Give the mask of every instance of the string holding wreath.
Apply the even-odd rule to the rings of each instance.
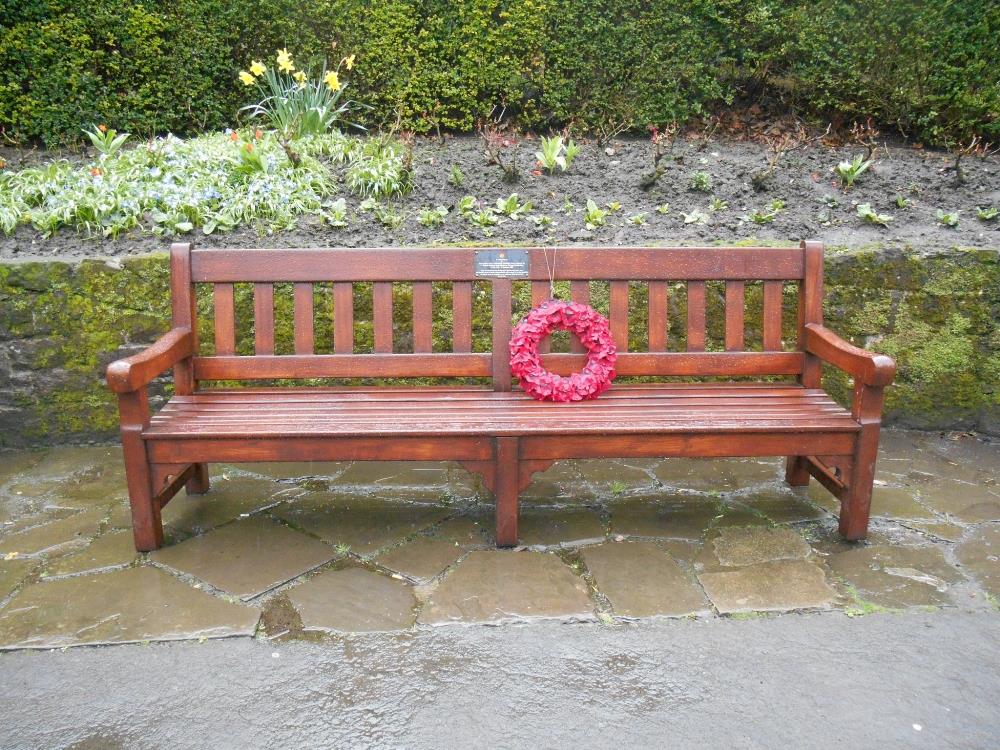
[[[607,319],[593,308],[586,304],[549,299],[531,310],[515,327],[509,344],[511,372],[518,379],[522,389],[535,399],[557,402],[570,402],[595,398],[609,388],[614,377],[617,352]],[[556,330],[566,330],[576,335],[587,351],[587,360],[583,370],[564,377],[545,369],[540,358],[539,343]]]

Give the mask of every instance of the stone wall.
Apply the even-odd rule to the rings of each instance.
[[[857,343],[896,356],[900,366],[898,379],[887,395],[887,420],[893,424],[932,429],[972,429],[1000,435],[1000,262],[997,249],[953,249],[925,255],[900,246],[828,251],[826,309],[828,325]],[[48,261],[0,263],[0,448],[47,443],[113,439],[118,418],[112,396],[104,387],[102,372],[111,359],[137,351],[169,327],[168,266],[163,254],[114,260],[92,259],[72,263]],[[436,349],[446,350],[450,313],[446,299],[438,299],[435,315]],[[395,295],[400,344],[407,345],[408,289],[398,285]],[[721,339],[721,294],[710,295],[710,345]],[[486,346],[488,321],[487,296],[477,295],[478,344]],[[370,339],[370,324],[365,325],[366,290],[357,290],[360,350]],[[633,338],[643,336],[643,288],[635,288]],[[845,404],[850,392],[848,381],[831,370],[827,375],[828,386]],[[683,335],[683,306],[680,294],[672,299],[672,333]],[[794,293],[786,294],[786,333],[791,337],[794,324]],[[754,309],[760,301],[750,294],[747,338],[754,341]],[[278,319],[290,308],[290,295],[279,289],[277,296]],[[291,332],[287,323],[278,332],[279,353],[290,346]],[[330,315],[322,315],[316,341],[328,341]],[[239,351],[246,351],[253,332],[244,325]],[[249,289],[238,293],[240,310],[249,309]],[[211,341],[211,317],[200,327],[204,341]],[[519,290],[519,311],[527,307],[527,286]],[[168,383],[155,386],[154,403],[165,395]],[[315,300],[320,312],[328,303],[320,293]],[[595,306],[606,304],[597,289]],[[208,310],[208,297],[202,296],[202,306]]]

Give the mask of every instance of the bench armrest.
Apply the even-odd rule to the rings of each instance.
[[[109,388],[116,393],[127,393],[135,391],[147,385],[155,378],[180,361],[194,354],[194,340],[191,330],[187,328],[174,328],[145,350],[133,356],[113,362],[107,368],[106,377]]]
[[[888,385],[893,381],[896,371],[896,363],[891,357],[867,351],[851,344],[826,327],[815,323],[810,323],[805,325],[805,349],[810,353],[846,372],[865,385],[879,387]]]

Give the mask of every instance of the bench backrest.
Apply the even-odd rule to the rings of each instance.
[[[198,381],[304,378],[488,378],[496,390],[511,389],[507,344],[512,327],[514,279],[476,277],[476,248],[370,249],[196,249],[185,243],[171,247],[173,323],[197,330],[197,285],[211,285],[211,306],[214,310],[214,353],[185,362],[178,370],[178,392],[188,391]],[[591,282],[608,282],[609,320],[619,352],[618,373],[623,376],[797,376],[808,385],[818,384],[818,367],[797,343],[782,341],[783,304],[786,297],[796,304],[799,340],[804,323],[822,321],[822,248],[819,243],[807,242],[793,248],[527,248],[527,278],[533,305],[549,297],[550,279],[569,282],[569,293],[574,301],[590,302]],[[294,352],[275,354],[275,284],[291,285]],[[238,355],[235,284],[252,284],[254,353]],[[485,292],[478,282],[488,284],[491,306],[492,352],[473,351],[474,294]],[[403,341],[394,340],[394,284],[412,288],[412,328]],[[332,343],[317,355],[316,299],[324,293],[332,304]],[[584,361],[578,345],[571,352],[546,354],[546,367],[564,374],[579,369]],[[629,351],[629,310],[638,299],[646,307],[643,330],[631,336],[642,340],[642,351]],[[355,286],[371,282],[371,321],[355,321]],[[761,315],[752,321],[745,315],[748,285],[762,285]],[[373,351],[358,354],[355,348],[355,323],[372,327]],[[451,352],[432,351],[435,330],[450,322]],[[442,293],[441,281],[451,292],[450,315],[435,315],[435,295]],[[685,318],[683,344],[670,335],[670,317]],[[718,309],[725,319],[710,329],[706,309]],[[752,348],[745,332],[754,331]]]

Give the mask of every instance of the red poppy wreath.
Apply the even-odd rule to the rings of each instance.
[[[615,375],[617,353],[607,319],[589,305],[548,299],[532,310],[515,326],[509,346],[511,371],[518,379],[523,390],[535,399],[559,402],[569,402],[595,398],[609,387]],[[554,330],[569,330],[578,337],[588,352],[586,364],[582,370],[565,377],[553,373],[542,366],[539,351],[539,343]]]

